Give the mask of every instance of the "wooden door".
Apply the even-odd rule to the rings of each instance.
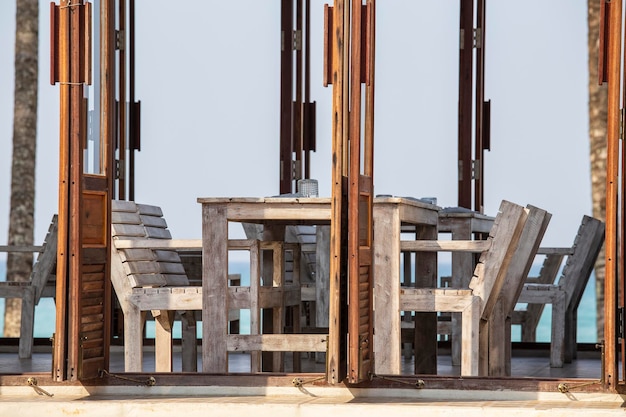
[[[352,2],[351,47],[349,141],[348,236],[348,382],[356,383],[368,378],[373,369],[373,267],[372,263],[373,229],[372,215],[373,193],[373,122],[374,96],[373,92],[374,30],[374,0],[369,0],[365,6],[359,0]],[[362,133],[362,112],[364,116],[364,129]]]
[[[367,0],[366,5],[360,0],[335,0],[333,7],[325,6],[325,42],[324,85],[333,84],[332,145],[332,212],[330,244],[329,344],[327,366],[327,381],[332,384],[340,382],[347,377],[349,383],[362,382],[373,370],[373,272],[372,263],[373,227],[372,218],[373,184],[374,80],[374,54],[375,0]]]
[[[58,380],[75,380],[97,377],[101,371],[108,368],[111,290],[109,275],[110,227],[110,190],[111,186],[110,151],[111,106],[109,98],[110,84],[102,84],[100,80],[111,80],[108,75],[113,35],[108,14],[112,1],[100,1],[98,9],[93,11],[90,3],[62,0],[60,6],[51,6],[55,49],[53,53],[52,81],[59,84],[61,100],[59,194],[59,225],[57,261],[57,287],[56,291],[57,313],[53,359],[53,379]],[[101,28],[92,33],[92,27]],[[92,48],[99,52],[92,55]],[[92,84],[92,69],[95,74]]]

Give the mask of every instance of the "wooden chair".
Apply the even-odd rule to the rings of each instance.
[[[401,288],[400,311],[439,312],[462,312],[462,336],[461,375],[486,375],[488,371],[488,347],[489,322],[507,277],[516,276],[508,270],[520,264],[520,261],[514,261],[520,239],[524,235],[525,239],[534,238],[529,232],[523,233],[529,215],[537,211],[529,209],[503,200],[487,240],[466,241],[431,241],[425,240],[403,241],[400,250],[410,252],[435,251],[467,251],[481,254],[468,288]]]
[[[173,240],[159,207],[124,201],[114,201],[112,205],[112,281],[124,314],[125,371],[141,372],[143,357],[143,329],[147,312],[151,312],[155,319],[155,339],[156,371],[167,372],[172,371],[172,325],[176,311],[180,315],[183,329],[182,342],[183,371],[195,371],[197,359],[195,312],[202,310],[202,286],[190,286],[179,252],[186,254],[202,249],[202,240]],[[239,320],[239,309],[249,309],[251,317],[251,335],[237,335],[225,329],[227,351],[252,351],[251,372],[260,371],[260,351],[296,351],[306,349],[313,351],[325,348],[325,344],[311,337],[297,336],[295,342],[289,342],[295,337],[283,335],[285,316],[284,306],[300,306],[299,257],[300,250],[290,243],[250,240],[229,240],[229,250],[246,250],[250,252],[250,286],[241,286],[239,274],[229,274],[228,294],[216,295],[228,298],[228,324]],[[260,309],[274,309],[275,335],[261,335]],[[272,260],[261,283],[261,260],[263,251],[272,252]],[[285,252],[292,252],[287,262]],[[299,318],[299,313],[296,309],[294,316]],[[294,320],[294,326],[300,323]]]
[[[481,363],[489,365],[487,371],[489,376],[498,376],[511,375],[511,329],[510,322],[516,303],[521,292],[544,234],[551,218],[551,214],[530,204],[527,208],[529,214],[521,237],[505,279],[504,284],[497,297],[497,301],[491,316],[488,321],[488,335],[481,335],[483,344],[489,348],[481,350],[481,354],[488,354],[487,358],[482,358]]]
[[[552,367],[562,367],[564,362],[571,362],[576,356],[577,309],[604,241],[604,223],[597,219],[588,216],[584,216],[571,248],[540,248],[537,254],[546,255],[538,279],[529,278],[523,288],[517,301],[521,303],[528,303],[526,310],[515,310],[510,323],[522,325],[522,342],[535,342],[537,325],[544,308],[545,304],[552,304],[552,323],[550,363]],[[564,257],[568,257],[558,282],[554,280],[559,270]]]
[[[155,321],[155,371],[160,372],[172,372],[172,325],[176,311],[181,311],[183,334],[183,371],[196,371],[196,351],[195,318],[193,312],[187,314],[188,306],[181,303],[161,303],[148,309],[141,305],[142,294],[151,292],[162,293],[171,292],[183,294],[186,298],[201,297],[198,287],[189,287],[189,283],[179,256],[174,247],[170,249],[154,249],[137,245],[142,240],[172,240],[160,207],[138,204],[126,201],[112,201],[112,238],[111,277],[124,317],[125,371],[141,372],[143,359],[143,331],[147,311],[151,311]]]
[[[40,252],[35,262],[29,281],[25,282],[0,282],[0,298],[22,298],[20,333],[18,352],[19,358],[28,358],[32,356],[35,308],[42,296],[54,297],[54,284],[56,271],[58,219],[56,213],[52,219],[46,236]],[[2,249],[7,252],[15,251],[16,248],[7,247]]]

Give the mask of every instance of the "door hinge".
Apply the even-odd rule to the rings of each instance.
[[[618,336],[620,340],[624,340],[624,322],[625,316],[624,318],[625,308],[623,307],[619,307],[617,312],[618,326]]]
[[[302,30],[294,30],[293,35],[293,50],[297,51],[301,51],[302,49]]]
[[[483,33],[482,28],[472,28],[472,48],[482,48],[483,44]],[[465,41],[465,29],[460,29],[460,49],[463,50]]]
[[[619,109],[619,134],[618,132],[619,138],[617,139],[621,140],[624,140],[624,113],[625,115],[624,109]]]
[[[116,50],[120,50],[121,51],[125,50],[125,31],[123,30],[116,30],[115,33],[115,46]]]
[[[473,31],[474,36],[473,43],[474,48],[482,48],[483,46],[483,33],[482,28],[475,28]]]

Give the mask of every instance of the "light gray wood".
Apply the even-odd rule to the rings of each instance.
[[[438,230],[440,234],[448,232],[451,236],[451,240],[456,241],[470,240],[475,238],[480,239],[490,231],[493,225],[494,218],[477,212],[459,208],[447,208],[439,212],[439,219]],[[443,276],[441,280],[441,286],[451,286],[455,288],[468,288],[476,262],[474,253],[461,251],[453,251],[451,255],[451,277],[447,280]],[[462,316],[458,313],[450,313],[451,317],[450,331],[451,343],[451,358],[453,366],[460,366],[461,362]]]
[[[400,248],[404,252],[438,252],[443,251],[450,252],[459,251],[473,253],[480,253],[488,250],[491,244],[491,240],[439,240],[435,241],[425,240],[413,240],[409,241],[405,240],[401,242]]]
[[[510,331],[510,318],[523,287],[526,278],[529,272],[543,236],[551,218],[551,214],[544,210],[533,206],[527,206],[528,214],[520,240],[508,270],[497,300],[497,305],[491,316],[488,329],[489,333],[488,360],[488,376],[505,376],[510,375],[511,348]]]
[[[512,316],[511,323],[522,324],[522,335],[524,341],[534,340],[537,325],[544,304],[552,304],[553,312],[551,343],[551,367],[561,367],[564,361],[569,362],[576,357],[576,319],[577,309],[597,257],[604,241],[604,223],[589,216],[584,216],[571,248],[552,248],[540,251],[554,255],[546,258],[542,272],[547,271],[544,278],[540,278],[539,283],[526,283],[517,302],[529,304],[525,312],[515,312]],[[558,270],[558,265],[565,255],[569,255],[560,277],[557,283],[546,282],[553,278]]]
[[[199,198],[198,201],[202,206],[204,272],[203,277],[205,285],[211,285],[212,275],[208,275],[210,271],[217,270],[227,257],[220,255],[226,252],[227,238],[226,228],[222,222],[235,222],[264,225],[262,233],[266,234],[268,226],[282,229],[289,224],[325,226],[330,225],[331,203],[329,198],[312,198],[302,199],[282,198]],[[403,223],[394,226],[395,233],[388,237],[396,242],[396,253],[388,252],[399,258],[400,232],[402,226],[417,224],[433,228],[436,234],[438,208],[429,204],[402,198],[375,198],[374,203],[374,213],[383,206],[395,206]],[[399,264],[397,268],[387,269],[383,268],[381,274],[399,280]],[[336,338],[338,329],[335,320],[330,320],[329,332]],[[208,345],[203,339],[203,365],[212,358],[204,352]],[[219,209],[224,211],[217,216],[207,215],[210,211]],[[267,235],[263,237],[272,240],[281,240],[282,236],[277,235],[271,236]],[[387,240],[380,239],[380,245],[386,245]],[[208,321],[203,315],[203,326]],[[257,229],[248,226],[246,230]],[[248,233],[256,233],[259,231],[251,231]],[[270,273],[263,268],[264,273]],[[220,294],[226,294],[224,289]],[[220,219],[216,224],[215,219]],[[213,264],[207,267],[207,263]]]
[[[0,282],[0,298],[18,298],[22,300],[19,344],[18,351],[18,357],[22,359],[31,358],[32,354],[34,323],[34,311],[51,277],[55,272],[57,249],[58,219],[57,215],[53,215],[50,225],[42,246],[25,246],[21,247],[9,246],[3,247],[5,252],[39,252],[32,270],[29,281],[25,282]]]
[[[155,320],[155,370],[166,372],[172,372],[172,325],[177,311],[181,312],[180,317],[184,317],[183,326],[183,337],[191,340],[183,340],[183,371],[196,371],[196,342],[195,327],[195,316],[191,309],[201,310],[202,296],[200,287],[189,287],[189,282],[177,251],[168,249],[178,249],[172,241],[160,208],[153,206],[113,201],[112,228],[111,279],[122,308],[125,319],[125,362],[125,371],[141,371],[143,351],[143,329],[147,310],[151,312]],[[201,245],[201,240],[195,240],[191,246],[197,250]],[[150,242],[156,239],[160,242],[155,249]],[[182,286],[186,288],[176,288],[172,286]]]
[[[42,246],[32,246],[34,245],[26,246],[20,246],[4,245],[0,245],[0,252],[42,252],[44,247]]]
[[[326,352],[328,335],[322,334],[291,334],[287,335],[271,334],[257,335],[228,335],[227,347],[229,351],[257,351],[280,352]]]
[[[481,246],[486,249],[481,255],[468,289],[464,288],[434,289],[401,289],[399,310],[394,310],[397,317],[400,310],[439,312],[463,312],[462,319],[474,321],[471,323],[462,323],[462,346],[467,351],[461,353],[461,375],[486,375],[488,369],[483,363],[486,359],[481,358],[488,346],[487,330],[486,325],[496,305],[496,299],[503,286],[516,249],[520,240],[527,217],[526,210],[522,207],[503,200],[488,237],[489,244]],[[389,302],[385,298],[383,302]]]

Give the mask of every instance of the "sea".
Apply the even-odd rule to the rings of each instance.
[[[595,276],[592,274],[582,298],[578,311],[578,321],[577,342],[582,343],[597,343],[596,320],[595,291]],[[36,307],[35,312],[34,336],[38,338],[50,338],[54,332],[56,315],[54,301],[50,298],[42,298]],[[546,305],[537,329],[537,342],[550,342],[551,314],[551,305]],[[244,262],[229,262],[229,273],[240,273],[242,285],[249,285],[249,274],[248,265]],[[249,310],[242,310],[240,314],[240,330],[242,334],[249,334]],[[0,298],[0,334],[2,334],[4,325],[4,309],[5,305],[4,300]],[[450,276],[450,263],[439,264],[439,275],[444,276]],[[512,330],[512,341],[521,341],[521,331],[520,326],[513,325]],[[0,281],[6,281],[6,265],[5,261],[0,261]],[[146,325],[146,336],[154,338],[154,323],[149,321]],[[180,337],[180,323],[176,322],[173,331],[175,337]],[[531,275],[537,275],[542,264],[535,264],[531,270]],[[199,333],[202,326],[198,326]]]

